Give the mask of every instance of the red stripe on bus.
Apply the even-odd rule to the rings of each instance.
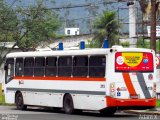
[[[13,78],[16,80],[20,80],[18,79],[27,80],[56,80],[71,81],[106,81],[106,78],[91,78],[77,77],[39,77],[35,76],[37,77],[25,76],[23,77],[17,76]]]
[[[124,80],[130,94],[131,95],[137,95],[137,94],[133,85],[131,79],[129,75],[129,73],[122,73],[123,75]]]

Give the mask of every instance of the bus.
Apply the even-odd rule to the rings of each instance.
[[[120,110],[127,109],[148,109],[156,107],[156,73],[155,54],[154,50],[149,49],[137,48],[125,48],[113,46],[112,48],[100,48],[77,50],[68,50],[46,51],[23,52],[9,53],[6,57],[5,68],[5,97],[6,103],[15,103],[17,109],[23,110],[27,109],[27,106],[38,106],[51,107],[57,109],[63,109],[67,114],[71,114],[76,111],[91,110],[99,111],[103,115],[113,115],[119,108]]]

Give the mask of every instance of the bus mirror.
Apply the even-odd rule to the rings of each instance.
[[[4,65],[4,70],[7,70],[8,68],[7,64]]]

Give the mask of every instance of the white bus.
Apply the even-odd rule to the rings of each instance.
[[[101,114],[111,115],[115,113],[117,109],[147,109],[152,108],[156,106],[156,86],[155,81],[156,77],[155,56],[155,52],[150,49],[135,48],[131,48],[111,47],[113,48],[108,48],[76,50],[53,51],[25,52],[11,53],[6,56],[5,71],[5,99],[7,103],[15,103],[18,110],[19,109],[25,109],[29,106],[44,106],[56,108],[63,108],[66,113],[70,114],[78,110],[80,111],[85,110],[93,110],[100,111]]]

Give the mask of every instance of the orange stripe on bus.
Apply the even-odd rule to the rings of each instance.
[[[136,91],[135,90],[129,75],[129,73],[122,73],[123,75],[124,80],[130,94],[131,95],[137,95]]]
[[[13,78],[16,80],[20,80],[18,79],[25,80],[56,80],[71,81],[106,81],[106,78],[91,78],[77,77],[39,77],[35,76],[37,77],[25,76],[23,77],[17,76]]]

